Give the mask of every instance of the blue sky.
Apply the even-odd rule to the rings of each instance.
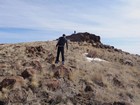
[[[118,48],[128,52],[136,54],[140,54],[140,28],[139,30],[140,24],[140,5],[139,7],[140,1],[138,0],[1,0],[0,3],[0,43],[16,43],[21,42],[40,41],[44,41],[56,39],[64,33],[68,35],[72,34],[75,29],[78,32],[87,32],[95,34],[101,36],[101,41],[106,44],[112,45]]]

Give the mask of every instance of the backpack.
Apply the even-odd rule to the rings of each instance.
[[[67,40],[65,39],[67,38],[61,37],[60,37],[57,45],[62,46],[64,46]]]

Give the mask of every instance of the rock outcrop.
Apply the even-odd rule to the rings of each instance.
[[[100,36],[96,36],[95,34],[91,34],[87,32],[83,33],[81,33],[73,34],[69,36],[67,36],[67,39],[71,40],[69,41],[78,42],[85,42],[83,41],[90,43],[101,43]]]
[[[116,52],[130,54],[127,52],[123,51],[120,49],[118,49],[113,46],[107,45],[102,43],[101,40],[100,36],[90,33],[86,32],[79,32],[81,33],[77,33],[70,35],[66,36],[66,38],[72,42],[82,42],[80,43],[85,42],[92,44],[92,46],[98,48],[107,49],[111,52],[115,52],[114,51]]]

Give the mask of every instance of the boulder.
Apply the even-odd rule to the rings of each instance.
[[[29,68],[25,70],[21,73],[21,76],[25,79],[31,77],[36,74],[36,70]]]
[[[45,53],[45,49],[41,46],[30,46],[26,47],[26,52],[28,55],[28,57],[31,57],[36,56],[36,57],[40,56]]]
[[[6,78],[3,80],[2,81],[0,84],[0,91],[2,91],[2,88],[7,88],[8,87],[12,88],[16,82],[16,80],[14,79],[10,79]]]
[[[120,59],[120,63],[124,64],[125,65],[134,66],[134,64],[132,60],[128,59]]]
[[[69,69],[62,65],[59,66],[54,68],[54,77],[59,78],[65,78],[63,77],[69,78],[70,77],[71,69]]]
[[[2,88],[11,88],[9,89],[15,88],[19,88],[19,87],[24,85],[24,79],[22,77],[18,76],[9,76],[11,77],[6,77],[5,80],[4,78],[0,84],[0,91],[2,91]]]
[[[124,86],[122,82],[120,82],[122,81],[117,78],[115,76],[113,79],[113,84],[118,87],[122,87],[123,89]]]
[[[125,59],[123,63],[126,65],[133,66],[134,66],[133,62],[131,60],[127,59],[126,60]]]
[[[87,85],[84,90],[86,92],[92,92],[93,90],[91,86],[89,85]]]
[[[44,83],[49,89],[54,90],[58,89],[60,85],[60,84],[59,80],[55,79],[49,79],[45,80],[45,83]]]

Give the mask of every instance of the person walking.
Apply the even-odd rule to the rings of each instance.
[[[66,47],[68,51],[68,42],[66,38],[66,35],[64,34],[63,33],[62,37],[59,38],[58,41],[56,45],[57,51],[57,55],[55,63],[58,64],[59,60],[59,56],[61,52],[62,62],[63,65],[65,60],[64,55],[64,47],[66,43]]]

